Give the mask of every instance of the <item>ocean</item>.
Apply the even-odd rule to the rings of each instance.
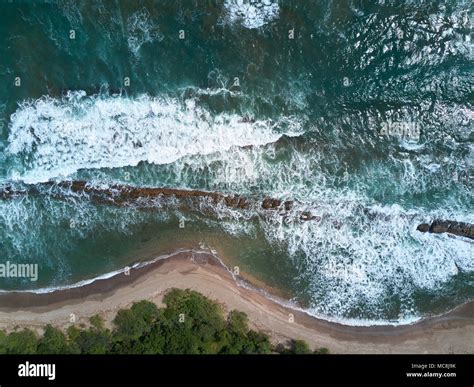
[[[313,315],[356,325],[386,322],[401,324],[446,311],[474,298],[474,244],[463,238],[420,233],[416,225],[438,218],[474,223],[473,198],[474,145],[472,7],[470,1],[366,0],[283,1],[271,0],[172,0],[0,1],[0,170],[0,190],[36,188],[37,194],[0,199],[0,259],[4,262],[39,265],[38,281],[23,278],[0,278],[0,289],[10,291],[69,286],[182,247],[199,246],[217,251],[225,262],[286,293],[291,301]],[[204,201],[186,209],[177,201],[125,206],[104,205],[72,193],[58,199],[44,183],[79,179],[101,188],[118,184],[140,187],[163,187],[237,194],[260,201],[267,197],[295,201],[289,212],[229,208]],[[301,212],[312,214],[313,220],[300,221]]]

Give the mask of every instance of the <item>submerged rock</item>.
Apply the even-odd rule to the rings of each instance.
[[[438,233],[447,233],[472,239],[474,239],[474,225],[472,224],[450,220],[442,220],[436,219],[431,224],[424,223],[417,226],[417,230],[421,232]]]
[[[300,220],[307,221],[311,220],[315,220],[319,221],[321,218],[318,216],[312,215],[310,212],[306,211],[304,212],[302,212],[300,216]]]
[[[268,197],[264,199],[262,203],[262,208],[267,209],[275,209],[279,208],[282,202],[281,201],[281,200],[270,198],[269,199]]]

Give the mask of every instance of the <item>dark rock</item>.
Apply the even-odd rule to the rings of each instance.
[[[313,215],[309,212],[304,211],[306,212],[301,213],[300,218],[300,220],[306,221],[313,220],[317,219],[318,217]]]
[[[281,201],[277,199],[269,198],[268,197],[264,199],[262,203],[262,208],[267,209],[276,209],[281,205]]]
[[[430,226],[428,224],[424,223],[422,224],[421,224],[417,226],[417,230],[424,233],[429,231]]]
[[[474,225],[468,223],[449,220],[441,220],[437,219],[432,222],[431,225],[426,224],[422,224],[418,225],[417,230],[423,232],[438,233],[448,233],[454,235],[465,237],[472,239],[474,239]]]
[[[168,188],[161,188],[139,187],[118,184],[105,188],[90,185],[85,181],[76,181],[48,182],[27,186],[27,188],[20,190],[15,190],[10,187],[0,188],[0,199],[8,199],[13,197],[31,194],[38,195],[49,195],[59,200],[66,200],[68,196],[75,194],[83,196],[96,204],[103,204],[119,206],[138,205],[136,206],[148,208],[150,204],[154,204],[146,199],[169,198],[173,197],[182,200],[189,205],[194,199],[207,198],[216,203],[222,203],[230,208],[241,209],[249,209],[254,201],[242,196],[236,195],[227,195],[217,192],[211,192],[195,190],[187,190]],[[261,207],[266,210],[280,210],[280,214],[284,216],[290,211],[293,205],[293,201],[288,201],[282,202],[281,200],[267,197],[262,202]],[[303,212],[300,217],[301,220],[311,220],[319,218],[314,216],[307,212]]]

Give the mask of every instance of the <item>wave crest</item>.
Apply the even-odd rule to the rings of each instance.
[[[83,168],[105,168],[134,166],[143,161],[158,164],[168,164],[188,155],[204,155],[227,150],[234,146],[257,146],[273,142],[280,138],[277,128],[278,124],[270,120],[249,122],[236,114],[223,114],[213,115],[207,110],[196,105],[195,100],[186,100],[184,104],[175,99],[144,96],[133,99],[120,96],[110,97],[86,97],[84,92],[75,92],[60,100],[46,96],[35,101],[23,102],[11,117],[7,155],[14,158],[14,169],[8,172],[11,179],[34,183],[69,175]]]
[[[244,28],[253,29],[260,28],[268,23],[278,17],[279,9],[278,1],[272,0],[254,0],[250,1],[246,0],[227,0],[224,4],[226,21],[233,23],[240,23]]]

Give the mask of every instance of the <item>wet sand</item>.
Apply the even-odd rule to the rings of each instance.
[[[0,294],[0,328],[10,330],[20,327],[28,327],[41,331],[41,327],[49,323],[60,328],[66,328],[71,325],[71,314],[75,315],[75,324],[87,324],[90,316],[100,314],[109,326],[117,311],[122,308],[130,307],[133,302],[147,299],[162,307],[162,297],[169,288],[187,288],[197,291],[221,304],[226,312],[235,309],[245,312],[249,317],[251,327],[269,334],[273,342],[284,342],[291,338],[306,340],[312,348],[326,347],[333,353],[474,353],[474,302],[467,303],[441,316],[431,317],[410,325],[357,327],[344,325],[315,318],[303,312],[282,305],[270,299],[259,291],[239,286],[223,264],[211,254],[201,253],[179,252],[164,260],[159,260],[148,265],[132,269],[128,275],[121,273],[109,278],[101,279],[84,286],[45,293],[16,292]],[[265,288],[266,292],[273,293],[271,288]]]

